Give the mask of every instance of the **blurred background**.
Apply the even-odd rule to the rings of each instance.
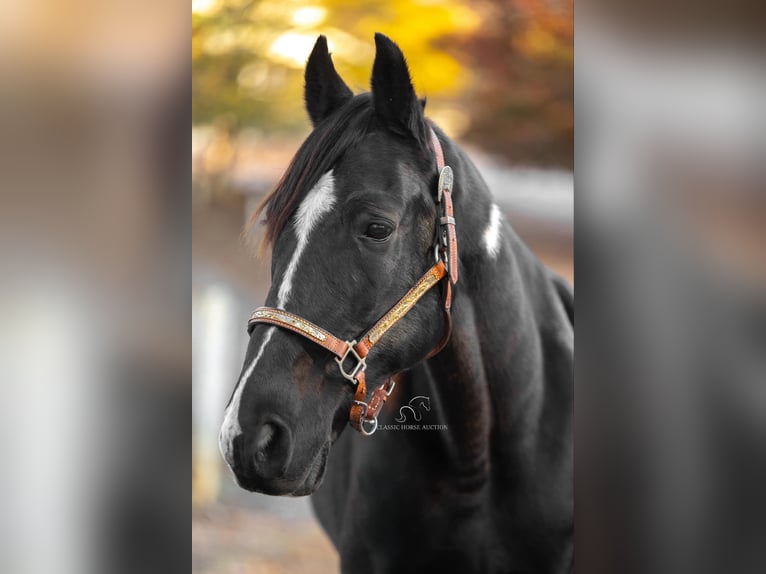
[[[218,452],[217,437],[224,409],[240,371],[247,341],[244,324],[252,309],[263,303],[270,281],[268,256],[256,259],[253,246],[260,236],[243,234],[245,224],[263,197],[273,187],[311,127],[303,105],[303,74],[306,61],[319,33],[326,35],[337,70],[354,92],[368,91],[374,52],[373,33],[385,32],[406,54],[418,96],[427,97],[426,114],[468,150],[512,224],[544,262],[572,281],[573,277],[573,4],[571,0],[369,1],[327,0],[192,0],[192,139],[194,460],[193,465],[193,568],[195,572],[328,572],[337,569],[336,553],[312,516],[308,499],[271,498],[242,491],[235,485]]]
[[[470,150],[512,223],[545,261],[571,279],[572,159],[572,96],[576,93],[577,278],[577,567],[588,572],[766,572],[766,161],[766,75],[763,64],[763,10],[759,3],[679,0],[674,2],[582,1],[577,7],[576,72],[572,75],[572,4],[558,0],[499,2],[224,3],[169,1],[26,0],[0,4],[0,573],[175,572],[191,567],[198,572],[332,572],[336,555],[311,518],[306,500],[269,499],[240,493],[221,467],[215,443],[220,417],[239,370],[245,343],[244,321],[266,292],[268,262],[257,260],[241,230],[259,195],[268,190],[309,128],[301,107],[301,66],[318,32],[327,34],[340,72],[355,89],[366,89],[376,29],[403,45],[430,115]],[[189,475],[190,428],[194,430],[193,495]]]
[[[180,2],[101,2],[90,0],[33,0],[0,4],[0,360],[0,573],[172,573],[180,556],[188,557],[189,494],[189,425],[191,402],[191,254],[189,120],[191,114],[188,4]]]
[[[757,3],[704,1],[640,2],[595,0],[578,3],[575,47],[577,276],[576,445],[576,546],[578,569],[586,572],[717,573],[766,572],[766,324],[766,135],[763,7]]]

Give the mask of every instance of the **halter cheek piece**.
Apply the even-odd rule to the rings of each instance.
[[[272,324],[302,336],[332,353],[342,376],[357,388],[350,412],[349,420],[352,427],[364,435],[372,435],[378,427],[378,413],[396,385],[398,375],[391,377],[373,391],[371,398],[368,402],[365,376],[367,355],[389,330],[401,320],[430,289],[443,281],[443,309],[445,320],[445,332],[437,346],[425,358],[431,358],[445,346],[451,335],[451,310],[452,288],[458,281],[458,254],[452,198],[453,174],[450,166],[445,166],[443,150],[435,133],[431,128],[430,135],[439,173],[439,180],[436,199],[438,216],[434,245],[435,263],[395,305],[358,340],[344,341],[306,319],[278,308],[260,307],[254,311],[248,322],[248,334],[259,323]]]

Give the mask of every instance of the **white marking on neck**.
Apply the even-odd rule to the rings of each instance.
[[[301,203],[294,218],[294,228],[298,242],[283,277],[277,296],[277,307],[284,309],[292,289],[293,279],[301,256],[308,242],[309,235],[323,216],[332,208],[335,202],[333,172],[331,170],[323,175]],[[241,377],[225,414],[219,437],[219,448],[227,464],[231,467],[233,463],[233,440],[242,432],[238,416],[240,408],[241,397],[246,383],[252,374],[276,328],[272,326],[267,331],[256,355]]]
[[[501,244],[501,212],[497,204],[492,204],[489,223],[483,234],[483,239],[488,255],[495,260],[500,250]]]

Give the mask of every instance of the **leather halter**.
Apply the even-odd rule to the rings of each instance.
[[[248,321],[248,333],[251,333],[257,323],[265,323],[291,331],[315,343],[333,354],[343,377],[357,388],[350,412],[349,420],[352,427],[364,435],[372,435],[377,428],[379,412],[396,385],[398,375],[391,377],[373,391],[371,398],[368,402],[365,376],[367,355],[389,330],[400,321],[431,288],[443,281],[443,309],[445,320],[445,332],[441,340],[426,358],[432,357],[445,346],[451,335],[451,310],[452,288],[458,281],[458,256],[454,214],[452,199],[453,175],[451,168],[445,165],[443,150],[435,132],[431,129],[430,134],[439,174],[437,197],[438,218],[436,228],[436,235],[433,246],[436,262],[392,308],[358,340],[345,341],[306,319],[281,309],[269,307],[260,307],[255,310]]]

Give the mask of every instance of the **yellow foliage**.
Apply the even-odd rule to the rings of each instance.
[[[480,24],[479,16],[466,5],[456,1],[417,1],[405,0],[379,1],[319,0],[308,3],[292,0],[263,0],[246,7],[241,0],[195,0],[198,27],[192,43],[192,61],[197,60],[203,56],[248,51],[257,59],[266,59],[274,65],[302,69],[318,34],[325,34],[342,75],[350,85],[368,89],[370,69],[374,55],[373,34],[381,31],[396,41],[407,55],[420,93],[437,96],[454,95],[464,86],[466,78],[460,65],[454,58],[434,48],[435,42],[446,35],[471,34]]]
[[[374,32],[383,32],[399,44],[407,58],[417,93],[430,99],[428,112],[455,136],[466,135],[491,149],[529,161],[545,158],[569,165],[572,131],[573,0],[349,0],[192,0],[193,123],[214,123],[218,117],[229,117],[233,126],[250,125],[266,131],[304,133],[309,126],[301,97],[304,65],[319,34],[325,35],[339,73],[354,92],[368,91],[374,55]]]

